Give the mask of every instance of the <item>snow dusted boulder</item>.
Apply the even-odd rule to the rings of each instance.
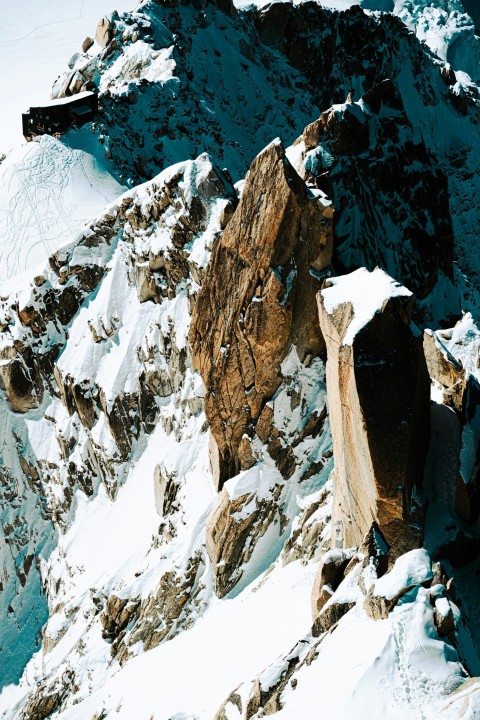
[[[94,40],[89,36],[87,36],[84,40],[82,44],[82,51],[83,53],[87,53],[90,48],[94,45]]]
[[[424,548],[411,551],[399,557],[391,570],[375,582],[371,587],[364,602],[364,609],[371,618],[376,620],[387,618],[389,613],[395,606],[401,597],[411,589],[419,585],[430,584],[433,576],[430,556]]]
[[[327,345],[327,380],[329,412],[332,429],[335,471],[333,519],[336,546],[357,547],[376,521],[394,557],[419,543],[419,530],[409,525],[414,510],[413,489],[421,483],[429,434],[430,386],[420,338],[410,323],[413,300],[412,293],[378,268],[371,273],[362,268],[348,275],[328,280],[318,297],[320,323]]]
[[[332,250],[329,202],[319,193],[311,193],[286,158],[281,141],[275,141],[256,157],[249,171],[238,208],[214,250],[193,313],[190,338],[196,364],[207,389],[205,408],[216,448],[211,458],[218,489],[242,468],[239,451],[242,440],[247,430],[250,436],[265,407],[281,383],[280,365],[294,342],[301,360],[317,356],[324,346],[315,311],[315,295],[320,286],[318,273],[330,264]]]
[[[100,20],[96,30],[95,38],[97,42],[101,48],[105,48],[111,41],[113,37],[113,33],[115,25],[112,17],[105,17]]]
[[[435,599],[434,621],[440,636],[454,637],[453,636],[455,629],[455,618],[451,603],[449,601],[446,597],[439,597]]]
[[[117,639],[126,628],[137,610],[139,602],[120,598],[115,595],[111,595],[107,601],[104,609],[100,617],[102,625],[102,637],[111,642]]]
[[[340,584],[344,577],[345,570],[352,559],[355,553],[354,549],[345,550],[338,548],[327,552],[323,557],[318,570],[312,590],[312,616],[314,621],[323,607],[333,594]]]
[[[461,415],[462,410],[467,381],[465,371],[461,362],[456,359],[448,350],[437,333],[429,329],[424,331],[423,345],[425,357],[430,377],[441,385],[443,389],[443,398],[444,404],[452,407]]]
[[[207,521],[206,528],[206,548],[212,565],[214,581],[214,590],[218,597],[223,597],[238,583],[260,540],[269,531],[280,537],[282,525],[287,525],[287,519],[282,513],[276,501],[281,493],[280,477],[274,468],[264,468],[260,465],[242,473],[226,483],[221,491],[214,509]]]
[[[334,569],[334,581],[335,589],[329,584],[325,583],[315,599],[314,591],[319,579],[317,575],[312,593],[312,613],[313,617],[312,636],[318,637],[325,633],[330,632],[343,616],[363,597],[360,583],[361,575],[364,563],[359,561],[364,557],[356,555],[353,549],[343,554],[343,561],[346,565],[342,568],[343,563],[337,566],[335,573],[334,562],[329,562],[335,559],[340,562],[342,557],[337,549],[332,555],[327,554],[326,579],[329,579],[329,570]],[[340,576],[339,570],[343,571]]]
[[[18,341],[11,344],[5,344],[0,350],[0,385],[5,391],[12,408],[17,412],[24,413],[40,405],[43,397],[43,384],[31,350]]]

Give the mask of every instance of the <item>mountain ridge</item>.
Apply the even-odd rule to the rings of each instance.
[[[2,285],[0,315],[2,438],[1,648],[4,690],[0,695],[1,718],[121,718],[140,719],[300,717],[325,709],[346,718],[477,717],[480,672],[476,572],[478,565],[478,303],[475,240],[480,218],[476,203],[480,108],[476,80],[420,42],[422,17],[446,13],[453,23],[460,3],[418,4],[414,34],[403,21],[399,2],[393,15],[355,6],[336,11],[312,2],[237,8],[231,2],[147,2],[134,12],[102,19],[93,51],[75,56],[52,90],[57,97],[81,91],[86,81],[98,86],[102,113],[91,127],[88,146],[111,161],[128,188],[32,272]],[[470,22],[458,14],[458,34],[472,63],[478,46]],[[387,276],[386,291],[364,316],[360,276],[374,289]],[[339,496],[342,451],[349,469],[341,483],[353,509]],[[355,515],[364,495],[371,501],[368,522]],[[405,461],[409,470],[392,488],[390,475]],[[83,142],[85,131],[70,130],[65,143]],[[340,300],[329,306],[323,299],[338,286]],[[341,376],[341,402],[335,399],[335,377]],[[400,522],[389,532],[390,513]],[[356,317],[357,333],[345,332]],[[403,403],[408,386],[415,400]],[[414,454],[419,467],[409,475]]]

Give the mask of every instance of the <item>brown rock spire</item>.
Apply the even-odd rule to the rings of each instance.
[[[241,469],[238,449],[244,433],[252,430],[265,404],[273,395],[280,383],[280,366],[293,341],[302,360],[307,354],[317,355],[324,347],[317,316],[315,295],[320,286],[318,273],[330,264],[332,250],[331,231],[331,211],[325,198],[312,194],[290,164],[280,141],[274,141],[254,160],[248,174],[239,206],[215,248],[193,313],[190,336],[195,362],[207,388],[205,410],[213,435],[212,464],[218,488]]]
[[[418,545],[422,530],[412,523],[412,490],[421,483],[429,434],[430,383],[422,348],[421,337],[410,324],[413,295],[378,268],[371,273],[362,268],[348,275],[329,280],[318,296],[320,323],[327,346],[327,390],[335,463],[333,530],[335,546],[358,546],[375,521],[395,556]]]

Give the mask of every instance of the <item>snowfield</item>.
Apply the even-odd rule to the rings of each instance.
[[[90,218],[121,194],[123,188],[91,155],[80,150],[72,150],[62,143],[48,136],[42,136],[38,141],[26,144],[10,152],[6,160],[0,164],[0,282],[31,269],[43,262],[63,244],[68,243]]]

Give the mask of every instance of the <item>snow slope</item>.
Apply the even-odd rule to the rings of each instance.
[[[71,150],[62,143],[48,136],[43,136],[36,142],[26,144],[12,151],[0,166],[0,281],[26,271],[43,262],[56,250],[78,232],[87,221],[122,192],[122,186],[90,155],[80,150]]]

